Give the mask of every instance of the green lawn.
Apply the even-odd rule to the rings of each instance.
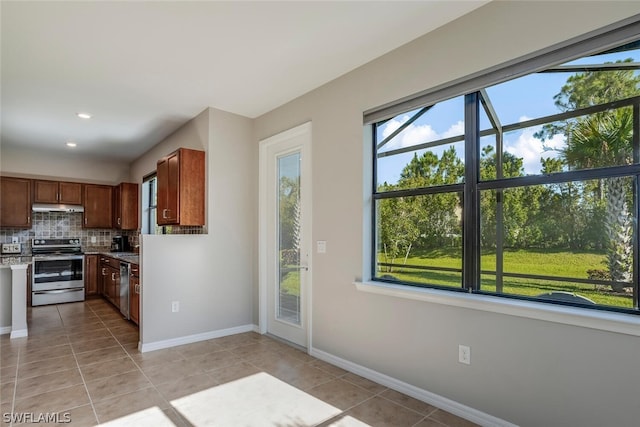
[[[594,269],[604,269],[605,254],[590,252],[575,252],[551,250],[506,250],[503,257],[504,263],[504,272],[588,279],[587,270]],[[504,277],[502,293],[516,295],[533,296],[552,291],[562,291],[574,293],[590,299],[598,304],[618,307],[633,308],[632,294],[625,295],[615,294],[606,287],[568,282]],[[432,284],[460,288],[461,284],[461,272],[426,271],[402,267],[395,267],[392,272],[380,271],[378,276],[389,275],[399,280],[421,284]],[[451,248],[413,253],[407,260],[408,265],[456,268],[461,269],[462,265],[460,249]],[[481,259],[481,270],[495,271],[496,256],[495,252],[483,252]],[[496,292],[495,275],[483,274],[481,278],[481,290]],[[396,264],[401,264],[403,260],[396,260]]]

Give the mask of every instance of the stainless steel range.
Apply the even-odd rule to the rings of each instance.
[[[84,257],[79,239],[32,239],[33,264],[32,287],[32,306],[81,301],[85,300],[84,279]]]

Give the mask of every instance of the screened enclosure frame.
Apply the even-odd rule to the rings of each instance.
[[[640,252],[639,244],[640,194],[640,95],[510,124],[502,124],[485,88],[514,78],[504,78],[505,71],[501,71],[473,77],[467,82],[458,82],[449,87],[437,88],[430,94],[424,94],[365,114],[365,124],[372,126],[371,245],[371,276],[375,281],[488,295],[636,314],[640,314],[640,286],[639,282]],[[632,270],[633,308],[549,300],[544,298],[502,293],[502,286],[504,277],[599,285],[613,285],[616,281],[504,272],[503,193],[507,189],[540,185],[570,183],[621,177],[629,177],[633,184],[633,205],[629,209],[632,220]],[[633,119],[632,140],[633,163],[629,164],[505,178],[503,174],[504,133],[559,122],[621,108],[631,107]],[[378,205],[382,200],[443,193],[461,193],[462,217],[462,268],[390,264],[378,261]],[[431,148],[464,141],[464,183],[402,189],[380,190],[378,180],[378,159]],[[459,96],[464,96],[464,134],[382,152],[377,152],[438,103]],[[525,65],[547,63],[551,60],[560,63],[597,51],[595,47],[600,40],[600,51],[613,45],[632,41],[637,49],[640,22],[636,16],[632,21],[607,32],[550,52],[542,56],[524,61]],[[495,207],[496,237],[496,271],[481,270],[481,230],[480,192],[493,189],[497,194]],[[381,277],[378,267],[395,265],[417,270],[438,271],[461,273],[462,281],[459,288],[432,284],[410,282]],[[544,69],[535,65],[528,73],[520,71],[518,77],[538,72],[610,71],[615,69],[640,70],[640,62],[631,62],[614,66],[607,64],[568,66],[547,65]],[[496,177],[489,180],[480,180],[481,137],[495,136]],[[413,110],[412,116],[385,138],[378,142],[378,129],[391,118]],[[495,275],[495,292],[483,290],[481,286],[481,275]],[[480,111],[485,113],[490,125],[489,129],[480,129]],[[522,62],[510,66],[522,71]],[[466,93],[459,93],[466,87],[475,89]],[[477,82],[484,82],[482,87],[477,88]]]

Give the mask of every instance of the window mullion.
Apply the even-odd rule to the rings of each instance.
[[[479,290],[480,284],[480,203],[478,190],[479,174],[479,147],[480,143],[479,118],[479,96],[477,92],[465,96],[465,180],[463,202],[463,287],[470,291]]]
[[[640,214],[640,175],[636,174],[634,178],[633,207],[633,214],[634,218],[633,225],[633,258],[632,262],[633,280],[633,307],[636,309],[640,308],[640,281],[639,277],[640,255],[640,245],[638,233]],[[632,135],[633,153],[634,164],[640,162],[640,103],[633,104],[633,131]]]

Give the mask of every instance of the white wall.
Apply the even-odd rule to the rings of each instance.
[[[255,120],[255,142],[310,120],[313,124],[313,240],[327,240],[327,253],[314,255],[313,282],[313,347],[522,426],[626,426],[637,425],[636,407],[640,393],[640,342],[637,337],[468,309],[359,292],[352,283],[369,261],[362,259],[364,191],[369,182],[364,180],[362,115],[364,111],[514,59],[639,13],[640,2],[493,2]],[[458,345],[462,343],[472,346],[473,363],[470,367],[457,363]]]
[[[12,272],[11,268],[6,267],[4,268],[0,268],[0,329],[5,328],[10,328],[12,324]]]
[[[8,175],[21,177],[72,181],[113,185],[129,180],[129,166],[128,162],[113,161],[93,158],[80,155],[47,152],[43,154],[33,150],[2,146],[1,150],[0,165],[0,172],[4,175]]]
[[[221,331],[228,332],[253,328],[254,321],[253,298],[255,287],[255,268],[256,264],[255,241],[257,194],[255,190],[256,170],[250,166],[255,162],[255,151],[252,142],[252,121],[247,118],[213,109],[207,109],[177,132],[133,164],[133,175],[140,180],[143,175],[155,170],[155,157],[165,155],[181,146],[203,149],[207,150],[207,235],[167,235],[143,236],[141,249],[142,259],[142,302],[141,341],[144,349],[173,344],[188,337],[214,336]],[[180,313],[171,313],[171,301],[180,301]]]

